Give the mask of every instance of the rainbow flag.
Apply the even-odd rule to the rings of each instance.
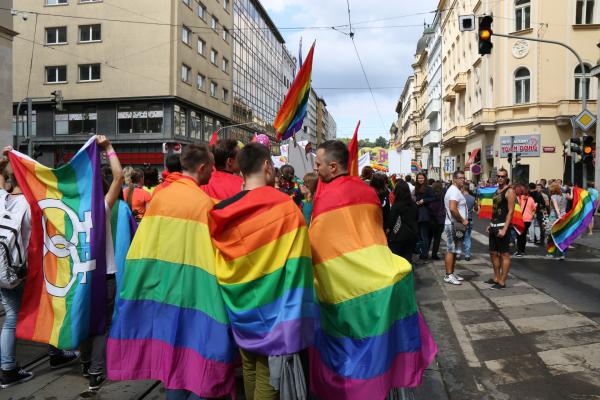
[[[106,318],[106,233],[105,207],[100,164],[99,149],[94,135],[77,153],[69,163],[57,169],[51,169],[20,153],[13,151],[8,155],[18,182],[30,206],[32,223],[28,254],[28,273],[18,319],[17,336],[22,339],[51,344],[62,349],[76,349],[83,340],[104,331]]]
[[[483,188],[478,188],[479,210],[478,215],[480,219],[491,219],[493,210],[493,198],[498,189],[498,186],[491,186]],[[520,234],[525,230],[525,224],[523,219],[522,210],[518,201],[518,199],[515,203],[513,216],[511,222],[513,228]]]
[[[327,183],[321,182],[314,202],[313,217],[310,229],[316,291],[320,307],[320,319],[314,346],[311,350],[310,381],[312,392],[323,399],[357,400],[386,398],[392,388],[418,386],[426,369],[436,354],[437,348],[418,310],[414,290],[412,267],[407,261],[393,254],[388,247],[383,229],[380,203],[374,191],[357,177],[344,176]]]
[[[359,168],[359,159],[358,155],[359,151],[358,136],[358,132],[360,125],[360,120],[359,120],[352,138],[348,145],[349,157],[348,173],[352,176],[359,176],[360,173]]]
[[[217,251],[216,272],[231,322],[234,336],[239,347],[252,352],[269,356],[293,354],[312,345],[317,311],[314,296],[311,249],[305,220],[300,210],[290,197],[271,187],[264,187],[244,192],[218,204],[210,214],[211,235]]]
[[[570,211],[560,218],[552,225],[551,232],[552,241],[548,247],[548,252],[552,254],[558,249],[563,252],[586,230],[591,222],[598,207],[598,195],[594,192],[590,192],[578,187],[573,187],[573,205]]]
[[[411,172],[413,173],[417,173],[421,171],[422,170],[421,165],[419,162],[415,161],[411,161]]]
[[[306,59],[293,82],[288,92],[273,124],[276,131],[278,141],[284,140],[291,137],[302,128],[303,121],[307,113],[307,107],[310,94],[313,57],[315,44],[313,43]]]
[[[107,354],[108,377],[113,380],[138,380],[153,379],[160,380],[167,389],[185,389],[201,397],[218,398],[231,394],[234,390],[234,364],[238,353],[231,332],[229,320],[215,276],[214,257],[208,226],[208,214],[214,203],[191,178],[182,176],[155,194],[137,231],[126,259],[119,296],[118,317],[114,320],[108,341]]]

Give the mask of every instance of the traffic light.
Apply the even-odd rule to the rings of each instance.
[[[515,156],[515,164],[519,164],[521,160],[521,153],[516,153]]]
[[[59,111],[63,111],[63,98],[62,93],[59,89],[55,91],[51,92],[52,100],[52,104],[58,112]]]
[[[573,157],[575,163],[579,162],[582,155],[582,148],[581,146],[582,142],[581,138],[571,138],[570,141],[570,152],[571,157]]]
[[[507,158],[507,162],[508,160],[509,165],[512,165],[513,157],[513,153],[508,153]]]
[[[491,54],[493,46],[491,39],[493,35],[492,27],[493,19],[491,16],[482,16],[479,21],[479,30],[478,34],[479,40],[479,54],[484,55]]]
[[[593,147],[594,139],[592,136],[584,136],[582,139],[582,157],[584,162],[592,162],[593,160],[593,153],[594,145]]]

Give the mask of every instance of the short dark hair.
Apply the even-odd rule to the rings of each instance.
[[[463,175],[465,174],[464,171],[460,170],[456,170],[453,174],[453,176],[452,174],[453,179],[457,179],[459,175]]]
[[[318,181],[318,177],[316,173],[312,172],[311,172],[304,175],[303,180],[304,186],[308,189],[311,194],[315,194],[317,187]]]
[[[226,163],[228,158],[234,158],[235,160],[238,150],[238,142],[233,139],[219,139],[212,147],[211,145],[211,150],[214,156],[214,161],[216,169],[221,169],[226,167]]]
[[[147,167],[145,168],[144,169],[144,185],[149,188],[156,187],[159,183],[159,176],[158,169],[155,167]]]
[[[270,150],[265,146],[259,143],[249,143],[238,153],[237,158],[240,168],[240,170],[244,176],[250,175],[259,172],[266,160],[271,160]]]
[[[179,154],[172,153],[167,156],[165,163],[166,168],[169,173],[180,172],[182,171],[181,159]]]
[[[329,140],[322,143],[317,148],[325,150],[326,158],[330,161],[335,161],[340,164],[342,168],[346,170],[348,169],[349,153],[347,146],[343,142],[336,140]]]
[[[181,155],[181,163],[182,169],[187,171],[192,172],[198,168],[202,164],[208,164],[210,160],[209,150],[207,146],[203,144],[191,144],[185,147]]]
[[[280,172],[283,173],[284,173],[285,170],[291,169],[292,173],[295,173],[295,171],[294,167],[290,164],[285,164],[280,168]]]

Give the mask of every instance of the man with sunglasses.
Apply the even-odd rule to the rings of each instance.
[[[493,198],[493,208],[491,222],[488,228],[489,238],[489,247],[490,255],[494,271],[494,277],[485,282],[491,285],[491,289],[505,289],[511,262],[510,253],[510,229],[516,201],[516,194],[509,184],[508,172],[504,168],[500,168],[497,173],[497,177],[498,189]]]

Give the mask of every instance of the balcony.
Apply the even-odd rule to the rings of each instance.
[[[445,90],[444,93],[443,100],[446,102],[451,102],[455,100],[456,99],[456,95],[454,91],[452,91],[450,85],[448,85]]]
[[[450,145],[456,143],[462,143],[466,141],[466,137],[469,133],[469,129],[465,126],[454,126],[453,128],[447,131],[443,135],[443,145]]]
[[[422,142],[423,146],[435,145],[440,143],[441,139],[441,131],[439,130],[432,130],[423,136],[423,138]]]
[[[461,93],[465,91],[466,91],[467,81],[467,74],[466,72],[462,72],[457,74],[454,78],[454,85],[451,89],[456,93]]]
[[[429,118],[435,113],[439,113],[441,109],[441,101],[438,99],[431,99],[427,105],[425,113],[425,118]]]

